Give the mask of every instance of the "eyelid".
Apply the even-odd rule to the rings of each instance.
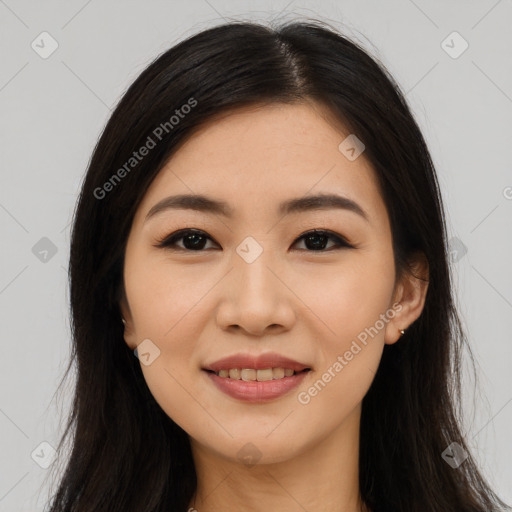
[[[189,233],[197,234],[219,245],[210,235],[203,230],[189,227],[180,229],[159,239],[154,245],[154,247],[166,249],[172,251],[179,251],[193,253],[207,252],[204,250],[200,250],[196,251],[180,247],[172,247],[175,242],[179,240]],[[295,238],[293,245],[294,245],[303,239],[306,235],[324,235],[336,241],[335,250],[339,249],[356,248],[345,236],[331,230],[322,228],[315,228],[306,230]],[[331,252],[334,248],[329,248],[331,249],[314,251],[315,250],[299,249],[302,251],[314,253]]]
[[[162,237],[158,239],[154,246],[158,248],[162,248],[166,249],[168,244],[169,246],[171,241],[172,242],[179,240],[189,233],[197,234],[204,237],[209,239],[219,245],[213,238],[204,231],[200,229],[196,228],[182,228]],[[178,248],[178,250],[183,250],[187,251],[186,249]],[[188,250],[188,252],[193,252],[195,251]],[[200,250],[196,252],[201,252]]]
[[[347,245],[351,245],[346,237],[338,233],[328,229],[324,228],[312,228],[314,229],[309,229],[297,236],[296,241],[297,241],[307,235],[316,235],[314,234],[324,235],[328,236],[334,239],[337,239]]]

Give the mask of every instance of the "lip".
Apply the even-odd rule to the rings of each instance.
[[[244,368],[255,369],[280,368],[279,367],[292,369],[296,372],[300,372],[305,369],[312,369],[311,365],[308,365],[272,352],[252,356],[248,354],[236,354],[218,360],[203,367],[202,369],[217,372],[224,369]]]
[[[233,398],[252,403],[261,402],[265,402],[276,399],[286,394],[299,385],[310,371],[305,371],[292,375],[292,376],[274,380],[266,381],[249,381],[237,380],[218,376],[214,373],[210,373],[205,370],[203,370],[207,377],[211,379],[218,389]]]
[[[276,399],[286,394],[299,385],[309,372],[304,369],[312,370],[312,366],[283,356],[273,352],[253,356],[246,354],[237,354],[220,359],[212,363],[205,365],[202,369],[207,376],[219,390],[236,399],[247,402],[264,402]],[[220,377],[213,373],[223,369],[245,368],[254,369],[280,368],[278,367],[293,369],[297,373],[289,377],[267,381],[246,381]]]

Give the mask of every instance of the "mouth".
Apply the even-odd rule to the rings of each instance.
[[[312,366],[287,358],[276,353],[268,353],[252,356],[247,354],[239,353],[216,361],[201,368],[208,379],[215,385],[218,390],[231,397],[244,402],[264,402],[276,399],[289,393],[303,381],[313,369]]]
[[[202,369],[208,371],[214,371],[219,377],[238,379],[239,377],[245,380],[272,380],[275,374],[276,378],[281,378],[293,375],[291,372],[298,373],[304,370],[311,370],[313,366],[293,360],[274,352],[272,352],[255,355],[251,355],[246,353],[240,353],[225,357],[209,364],[204,365]]]
[[[299,374],[311,371],[311,368],[306,368],[297,372],[291,368],[275,367],[273,368],[258,369],[252,368],[239,368],[221,369],[217,371],[205,369],[208,373],[214,374],[220,378],[247,381],[245,382],[254,381],[263,382],[275,380],[279,380]]]
[[[312,370],[307,368],[297,372],[292,369],[285,369],[281,367],[261,369],[244,368],[240,369],[220,370],[216,372],[212,370],[203,370],[208,380],[214,384],[216,388],[226,395],[239,401],[251,403],[259,403],[271,401],[289,394],[293,389],[299,386]],[[274,371],[276,371],[276,378],[274,378]],[[270,372],[272,372],[272,379],[270,379]],[[283,373],[287,370],[288,376]],[[258,380],[258,376],[264,380]]]

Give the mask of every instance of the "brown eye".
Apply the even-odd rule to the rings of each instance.
[[[191,229],[183,229],[169,236],[158,242],[157,247],[194,251],[202,251],[205,247],[207,241],[212,239],[202,231]],[[183,240],[183,246],[176,245],[179,240]]]
[[[307,249],[314,251],[327,252],[325,251],[328,239],[334,239],[334,246],[330,246],[329,250],[333,248],[348,247],[348,248],[353,247],[344,238],[329,231],[321,230],[313,230],[302,235],[296,240],[299,241],[304,240]]]
[[[203,252],[208,241],[214,240],[203,231],[189,228],[180,230],[160,240],[155,246],[172,250]],[[342,237],[332,232],[324,230],[312,230],[302,235],[295,241],[294,245],[303,240],[308,252],[326,252],[333,249],[346,248],[354,248]],[[334,244],[326,249],[329,239],[333,240]],[[180,246],[177,242],[182,241]]]

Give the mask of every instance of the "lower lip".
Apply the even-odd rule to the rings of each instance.
[[[231,397],[248,402],[263,402],[275,399],[284,395],[299,385],[310,371],[302,371],[291,376],[273,380],[265,381],[247,381],[228,378],[220,377],[213,373],[205,371],[208,376],[219,389]]]

